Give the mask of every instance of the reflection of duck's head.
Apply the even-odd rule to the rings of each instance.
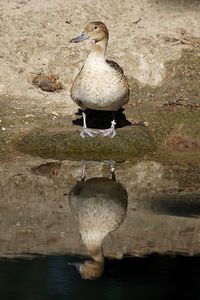
[[[95,272],[100,275],[102,273],[104,264],[104,259],[102,247],[102,243],[107,234],[117,229],[122,223],[125,217],[127,208],[127,193],[124,187],[120,183],[116,182],[114,176],[113,179],[101,177],[99,178],[92,178],[85,181],[81,181],[76,184],[70,193],[69,198],[70,207],[77,221],[82,239],[88,250],[89,254],[93,259],[94,261],[81,266],[79,269],[81,276],[91,272]]]
[[[83,279],[87,279],[92,280],[99,278],[102,274],[104,269],[104,263],[100,263],[95,261],[88,261],[88,260],[83,263],[77,263],[75,264],[76,268],[80,274]]]

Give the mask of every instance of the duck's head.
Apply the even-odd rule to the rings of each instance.
[[[80,275],[83,279],[94,280],[98,278],[102,275],[104,268],[104,263],[100,263],[95,261],[90,261],[88,260],[81,264],[80,263],[76,263],[74,264],[76,268]]]
[[[97,42],[104,40],[108,40],[108,30],[105,24],[99,21],[94,21],[96,22],[92,22],[87,25],[83,33],[79,36],[71,40],[70,43],[77,43],[83,41],[87,39],[91,39]]]

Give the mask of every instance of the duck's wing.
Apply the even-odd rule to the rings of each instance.
[[[109,64],[110,67],[115,71],[117,76],[122,83],[124,87],[125,86],[126,88],[126,92],[127,90],[126,94],[125,98],[126,98],[128,103],[129,99],[130,91],[128,82],[123,70],[115,61],[110,60],[106,60],[107,64]]]
[[[114,61],[110,60],[106,60],[106,64],[107,63],[114,69],[115,69],[116,72],[123,74],[124,73],[122,68]]]

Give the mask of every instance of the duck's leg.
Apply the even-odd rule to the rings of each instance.
[[[85,181],[85,173],[86,165],[84,162],[83,164],[81,177],[81,181]]]
[[[116,181],[115,170],[115,161],[112,161],[111,164],[112,180],[115,181]]]
[[[115,127],[116,123],[114,119],[113,119],[111,123],[111,124],[110,128],[103,130],[102,129],[100,133],[102,136],[106,136],[112,138],[116,135],[116,132]]]
[[[103,130],[99,130],[99,133],[103,136],[107,136],[111,138],[112,138],[116,135],[115,124],[116,126],[115,118],[115,114],[113,111],[113,120],[112,120],[110,128]]]
[[[82,111],[83,123],[83,128],[81,132],[80,133],[80,134],[82,138],[91,137],[93,138],[97,136],[98,134],[98,132],[96,130],[87,128],[86,119],[86,115],[85,111]]]

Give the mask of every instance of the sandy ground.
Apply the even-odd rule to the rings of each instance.
[[[25,99],[23,106],[35,106],[39,109],[43,108],[50,112],[55,111],[60,114],[73,114],[77,108],[72,102],[69,95],[70,87],[74,78],[81,66],[91,46],[90,42],[83,43],[78,45],[70,45],[69,40],[81,32],[87,23],[93,20],[100,20],[106,23],[110,31],[110,41],[107,56],[117,61],[124,69],[129,80],[136,80],[142,85],[159,86],[165,78],[166,72],[165,62],[180,58],[182,49],[190,46],[179,43],[179,39],[185,35],[200,37],[200,2],[193,0],[166,0],[139,0],[134,1],[129,0],[121,1],[98,1],[87,0],[83,2],[79,0],[72,1],[60,0],[53,1],[21,0],[13,1],[0,1],[0,95],[8,98],[13,95],[20,105],[20,100]],[[59,93],[48,93],[36,88],[32,84],[32,79],[36,74],[41,73],[58,75],[65,88]],[[134,97],[130,100],[134,102]]]

